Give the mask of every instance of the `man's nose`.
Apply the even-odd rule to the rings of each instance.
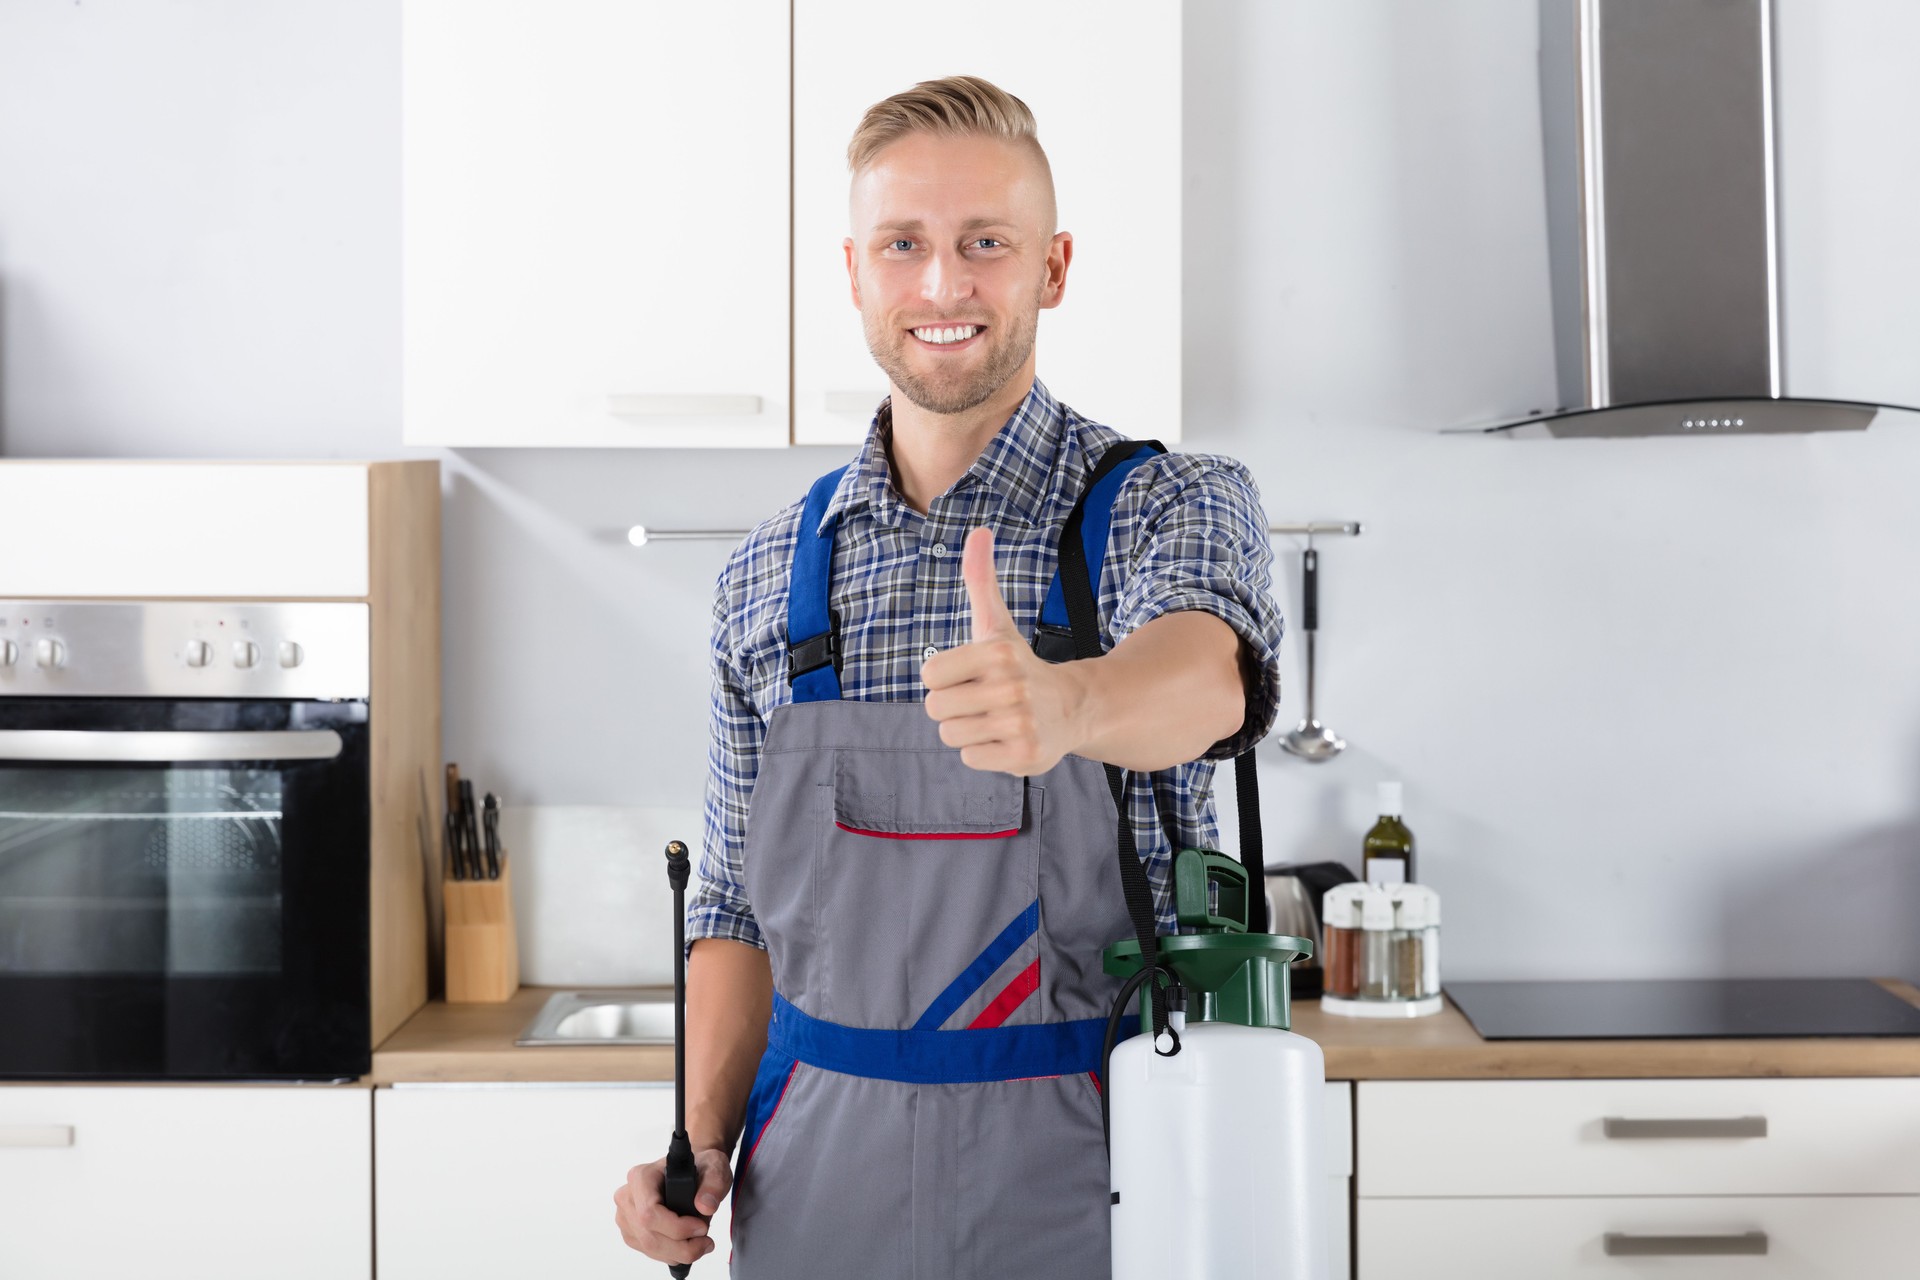
[[[923,275],[921,292],[923,299],[937,307],[944,309],[969,297],[973,291],[970,265],[964,255],[951,247],[930,253]]]

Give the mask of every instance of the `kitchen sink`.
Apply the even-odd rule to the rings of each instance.
[[[671,991],[617,989],[564,991],[552,995],[514,1043],[520,1046],[597,1045],[671,1045],[674,1041],[674,1007]]]

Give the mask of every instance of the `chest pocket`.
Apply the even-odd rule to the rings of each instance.
[[[953,750],[937,751],[837,752],[832,783],[817,787],[815,872],[816,946],[825,971],[815,991],[831,1008],[816,1015],[853,1026],[911,1028],[1010,922],[1032,912],[1038,899],[1046,789],[1018,776],[970,770]]]
[[[978,771],[965,766],[957,752],[912,751],[868,754],[844,751],[837,753],[832,791],[834,825],[842,831],[879,838],[938,840],[1008,839],[1018,835],[1026,822],[1024,779],[1009,774]]]

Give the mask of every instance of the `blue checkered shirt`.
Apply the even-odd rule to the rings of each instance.
[[[1060,530],[1094,465],[1119,432],[1081,417],[1036,382],[1024,401],[963,476],[921,516],[893,488],[888,455],[890,405],[882,403],[861,451],[838,485],[824,519],[840,519],[832,566],[831,607],[841,622],[841,696],[855,700],[920,702],[926,693],[918,674],[928,653],[968,642],[971,614],[959,564],[967,532],[981,524],[994,527],[998,581],[1015,622],[1030,638],[1056,565]],[[1255,483],[1243,464],[1223,457],[1172,452],[1135,467],[1116,495],[1099,601],[1105,648],[1163,614],[1193,609],[1221,617],[1243,638],[1259,673],[1243,729],[1192,763],[1128,778],[1130,812],[1163,934],[1175,931],[1168,879],[1174,849],[1219,847],[1212,791],[1216,762],[1247,751],[1270,730],[1278,708],[1281,618],[1269,590],[1272,550]],[[732,554],[718,581],[714,606],[710,762],[699,886],[688,905],[688,941],[713,936],[766,946],[747,896],[743,862],[749,807],[769,721],[775,709],[789,702],[787,613],[790,566],[803,504],[797,501],[755,528]]]

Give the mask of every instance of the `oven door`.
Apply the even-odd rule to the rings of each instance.
[[[341,1078],[369,1069],[369,707],[363,702],[20,698],[0,701],[0,1076],[19,1078]]]

